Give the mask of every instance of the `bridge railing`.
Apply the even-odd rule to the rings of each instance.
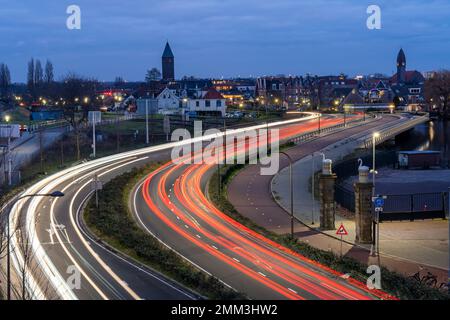
[[[429,114],[425,114],[411,119],[406,119],[403,123],[399,124],[390,125],[387,127],[378,131],[379,132],[379,136],[375,138],[375,144],[379,144],[394,137],[399,134],[408,130],[414,127],[419,124],[429,121]],[[368,149],[373,146],[373,137],[365,137],[360,140],[360,147]]]
[[[341,123],[333,126],[325,127],[304,133],[288,140],[288,142],[291,142],[297,144],[305,142],[310,140],[324,133],[328,133],[341,129],[350,125],[367,121],[362,118],[357,118],[359,119],[354,119],[346,121],[345,123]],[[369,116],[369,115],[366,117],[371,117],[372,119],[376,118],[376,115],[373,115]]]

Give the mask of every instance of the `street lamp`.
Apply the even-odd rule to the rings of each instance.
[[[376,169],[376,140],[380,137],[380,133],[378,132],[374,132],[372,137],[373,155],[373,163],[371,172],[372,172],[373,190],[373,196],[375,196],[375,185]]]
[[[10,236],[11,238],[10,231],[10,209],[9,211],[7,207],[7,215],[7,300],[11,300],[11,278],[10,257]],[[65,194],[60,191],[53,191],[52,193],[48,194],[35,194],[25,195],[21,196],[14,201],[17,202],[22,199],[26,198],[37,197],[51,197],[55,198],[59,197],[63,197],[64,195]]]
[[[11,175],[12,167],[12,160],[10,154],[11,146],[11,142],[12,128],[10,123],[11,117],[10,115],[5,115],[4,120],[5,118],[5,122],[9,125],[7,127],[9,131],[8,136],[7,146],[7,150],[8,164],[6,163],[6,158],[4,153],[4,162],[5,180],[6,178],[6,171],[7,173],[6,166],[8,165],[8,183],[11,187],[12,183],[12,179]]]
[[[375,197],[376,193],[375,186],[375,178],[377,173],[376,168],[376,139],[380,138],[380,133],[378,132],[374,132],[372,137],[373,153],[373,158],[372,171],[371,169],[372,175],[373,186],[372,191],[372,197]],[[376,216],[374,220],[377,220],[374,222],[374,226],[376,229],[376,251],[379,258],[379,212],[376,212]]]
[[[320,135],[321,131],[321,115],[319,112],[318,119],[318,132]]]
[[[314,219],[315,211],[315,156],[317,152],[313,152],[312,155],[312,213],[311,211],[312,215],[311,214],[312,225],[316,224],[315,223],[315,217]],[[324,153],[319,152],[319,153],[317,154],[322,155],[323,159],[324,162],[326,158]]]
[[[289,162],[289,172],[290,180],[289,178],[290,192],[290,211],[291,229],[291,237],[293,240],[294,236],[294,213],[293,194],[293,163],[292,159],[287,153],[283,152],[279,152],[279,153],[284,155],[288,158]]]

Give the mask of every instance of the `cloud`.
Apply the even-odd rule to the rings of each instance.
[[[9,65],[15,79],[24,80],[23,66],[31,56],[53,59],[57,72],[64,73],[68,67],[104,79],[112,79],[119,74],[130,80],[141,80],[146,68],[160,65],[160,57],[165,41],[169,39],[175,52],[177,64],[177,75],[191,74],[205,76],[282,73],[298,74],[307,72],[322,73],[344,72],[348,73],[391,72],[396,52],[400,46],[405,47],[409,58],[412,54],[416,69],[449,67],[450,2],[443,0],[420,1],[416,0],[292,0],[267,1],[263,0],[139,0],[126,2],[119,0],[64,0],[18,1],[0,0],[2,23],[0,27],[2,58]],[[366,27],[366,7],[376,2],[382,8],[382,31],[369,31]],[[65,26],[67,6],[74,3],[82,9],[82,31],[68,31]]]

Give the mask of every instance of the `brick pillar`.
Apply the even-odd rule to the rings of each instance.
[[[361,244],[372,244],[373,240],[372,227],[373,220],[372,215],[372,194],[373,184],[370,182],[354,182],[355,202],[355,213],[356,235],[355,242]]]
[[[335,183],[337,176],[334,174],[325,174],[321,173],[319,177],[320,203],[320,228],[323,230],[335,230],[335,213],[336,209],[335,202]]]

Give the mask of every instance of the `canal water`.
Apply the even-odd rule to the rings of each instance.
[[[418,150],[423,151],[427,150],[432,151],[441,151],[442,162],[448,166],[450,163],[450,121],[436,120],[431,121],[417,126],[412,130],[397,137],[396,142],[396,146],[397,150]]]

